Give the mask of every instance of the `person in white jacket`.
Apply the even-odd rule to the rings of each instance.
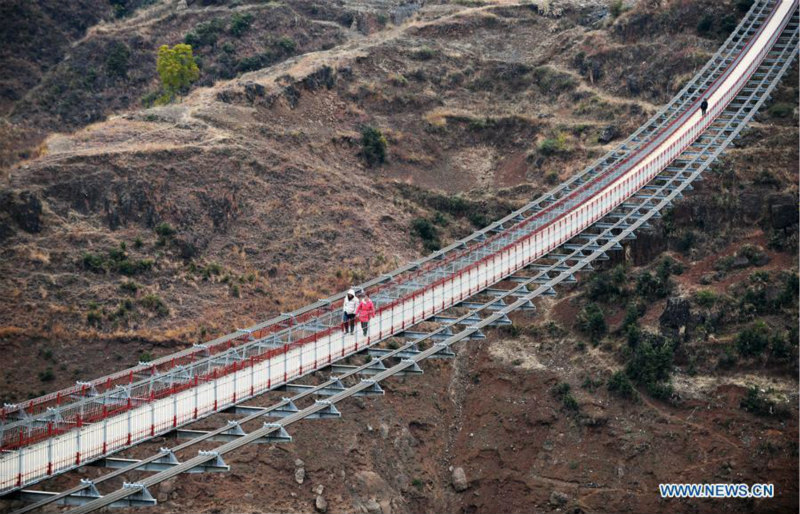
[[[353,334],[355,327],[355,323],[356,311],[360,302],[353,289],[348,290],[343,302],[343,309],[342,328],[343,332]]]

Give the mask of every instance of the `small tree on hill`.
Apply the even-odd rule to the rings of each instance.
[[[122,42],[116,41],[110,45],[108,53],[106,57],[106,63],[107,73],[111,76],[121,77],[124,78],[127,76],[130,54],[130,48]]]
[[[385,137],[380,130],[370,126],[362,127],[362,154],[370,167],[384,162],[386,157],[387,141]]]
[[[157,70],[163,85],[168,101],[175,97],[179,93],[186,90],[199,76],[199,69],[192,53],[192,46],[185,44],[177,44],[172,48],[166,45],[162,45],[158,51],[157,66]]]

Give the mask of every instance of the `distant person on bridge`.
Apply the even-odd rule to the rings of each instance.
[[[343,313],[342,326],[343,332],[352,334],[354,333],[356,312],[359,306],[359,299],[356,297],[354,289],[349,289],[343,303]]]
[[[375,316],[376,311],[373,303],[366,293],[364,293],[356,312],[360,321],[364,336],[367,336],[368,330],[368,324],[371,318]]]
[[[707,99],[704,98],[700,105],[702,116],[705,116],[706,113],[708,108],[708,103]]]

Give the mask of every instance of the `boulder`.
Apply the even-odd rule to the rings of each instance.
[[[266,91],[263,85],[257,83],[251,82],[247,82],[244,87],[246,96],[248,100],[252,103],[256,97],[260,97],[265,95]]]
[[[365,504],[366,509],[369,514],[382,514],[381,507],[379,503],[374,498],[370,498]]]
[[[299,468],[295,470],[294,478],[298,485],[299,484],[303,484],[303,483],[305,479],[305,469],[303,468]]]
[[[631,95],[636,96],[640,94],[641,90],[641,85],[639,79],[635,76],[630,75],[626,79],[626,84],[628,91]]]
[[[740,216],[746,221],[750,223],[755,223],[762,217],[764,209],[764,198],[763,194],[756,192],[743,192],[739,194],[739,202],[738,215]]]
[[[317,495],[315,501],[315,508],[317,512],[323,513],[327,512],[327,508],[328,508],[327,502],[322,495]]]
[[[468,489],[468,483],[464,469],[461,467],[455,467],[452,473],[452,484],[454,488],[457,492],[462,492]]]
[[[748,258],[744,256],[738,255],[732,259],[730,263],[730,267],[734,269],[741,269],[746,268],[750,266],[750,262]]]
[[[336,75],[333,69],[327,65],[322,67],[305,77],[302,82],[305,88],[312,91],[324,87],[331,90],[334,86],[336,81]]]
[[[549,503],[554,506],[562,506],[566,504],[569,500],[569,496],[567,494],[560,491],[554,490],[551,494],[549,499]]]
[[[41,231],[42,225],[42,203],[36,195],[26,191],[15,194],[7,191],[0,196],[0,209],[8,214],[21,229],[29,233],[37,233]]]
[[[688,299],[677,297],[672,297],[667,299],[667,303],[665,308],[659,319],[660,330],[663,335],[675,339],[686,334],[689,328],[693,327],[694,323],[694,319],[691,312],[691,306]]]
[[[602,144],[606,144],[610,142],[619,137],[619,131],[615,125],[606,126],[598,137],[598,142]]]
[[[167,501],[175,490],[176,478],[170,479],[159,483],[156,496],[158,501],[163,502]]]
[[[775,195],[769,199],[769,209],[771,226],[776,229],[781,229],[798,224],[798,205],[795,197],[788,195]]]

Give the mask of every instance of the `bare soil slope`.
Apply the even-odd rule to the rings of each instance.
[[[35,126],[42,147],[26,159],[21,140],[5,139],[11,154],[0,196],[0,344],[8,356],[0,389],[3,401],[17,401],[190,345],[315,300],[410,260],[507,212],[582,167],[640,124],[703,64],[743,12],[735,4],[705,1],[643,2],[615,16],[604,2],[578,1],[541,7],[504,1],[437,3],[296,0],[281,2],[192,2],[187,6],[158,2],[89,30],[24,98],[14,100],[6,126],[23,131]],[[745,139],[663,220],[597,273],[540,305],[536,318],[518,317],[514,329],[490,332],[486,342],[463,344],[455,360],[426,363],[424,376],[390,381],[385,397],[344,404],[342,420],[302,422],[293,430],[295,444],[252,446],[228,457],[230,474],[183,476],[158,488],[159,512],[311,512],[322,495],[330,512],[719,512],[788,512],[797,507],[797,85],[795,68]],[[225,24],[214,43],[196,48],[203,61],[203,78],[181,102],[140,110],[141,97],[156,90],[152,51],[219,17]],[[661,501],[658,482],[775,482],[775,500]],[[99,79],[88,90],[65,85],[85,74],[112,39],[132,49],[127,78]],[[363,161],[360,129],[378,127],[388,140],[388,162],[372,168]],[[233,13],[253,14],[252,26],[238,38],[229,33]],[[453,467],[463,467],[469,488],[459,493],[451,486]],[[53,488],[102,471],[89,468],[53,480]],[[632,383],[628,398],[608,383],[616,375]],[[587,332],[587,317],[598,310],[606,329]],[[74,104],[48,92],[54,86],[77,95]],[[133,456],[171,442],[160,440],[128,452]],[[658,380],[636,372],[640,364],[653,368]],[[739,339],[752,328],[757,345]],[[74,116],[89,102],[91,117]],[[421,238],[419,219],[432,230]]]

